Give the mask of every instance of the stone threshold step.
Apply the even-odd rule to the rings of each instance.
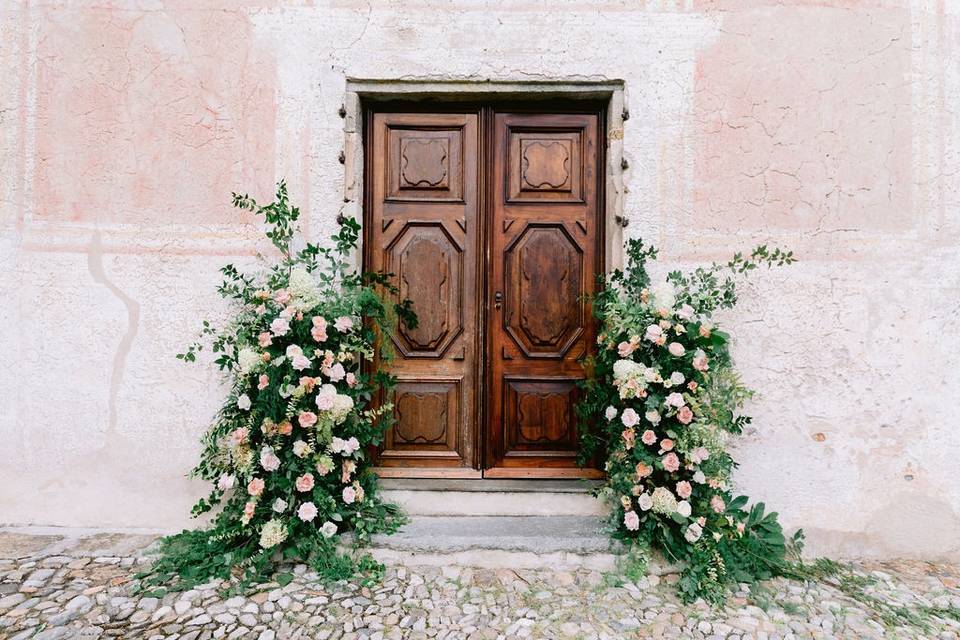
[[[615,568],[624,546],[608,537],[605,519],[594,516],[466,516],[455,517],[434,516],[415,516],[398,532],[392,535],[374,535],[369,551],[374,558],[386,564],[413,566],[466,566],[484,568],[571,570],[581,568],[609,571]],[[651,563],[650,572],[659,575],[677,570],[659,559]]]
[[[609,507],[589,492],[598,485],[581,480],[494,480],[386,479],[380,481],[381,497],[400,506],[410,516],[606,516],[609,512]]]
[[[377,482],[383,490],[478,492],[543,493],[589,493],[603,484],[599,480],[576,479],[461,479],[426,478],[382,478]]]

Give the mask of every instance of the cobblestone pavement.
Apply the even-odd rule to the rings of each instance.
[[[0,530],[0,638],[41,640],[115,637],[194,640],[216,638],[272,640],[290,638],[432,638],[467,639],[542,638],[957,638],[960,631],[960,567],[913,562],[855,564],[852,572],[815,582],[776,580],[735,594],[724,609],[680,604],[671,585],[677,576],[649,577],[615,586],[614,577],[584,570],[578,572],[491,570],[452,567],[388,568],[383,582],[371,588],[345,583],[320,585],[304,566],[295,567],[295,579],[283,588],[273,582],[246,597],[219,598],[216,585],[157,598],[133,596],[133,575],[144,561],[138,552],[152,541],[152,537],[100,533],[70,538],[57,535],[31,535]]]

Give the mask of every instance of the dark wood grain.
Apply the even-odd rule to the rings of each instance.
[[[590,307],[583,295],[593,293],[600,261],[598,116],[593,114],[534,114],[501,112],[494,114],[489,192],[490,228],[490,252],[487,326],[489,331],[488,419],[485,432],[488,475],[522,477],[560,475],[574,475],[578,441],[574,407],[578,396],[577,382],[584,376],[579,361],[595,343],[595,329]]]
[[[400,329],[392,339],[397,357],[389,366],[400,381],[391,397],[396,422],[378,453],[378,472],[394,477],[492,477],[598,477],[600,470],[575,468],[578,439],[574,407],[583,373],[579,360],[593,348],[597,331],[585,295],[594,292],[596,275],[602,264],[602,120],[599,109],[558,110],[555,105],[512,105],[509,110],[491,103],[450,105],[382,105],[369,108],[366,123],[365,267],[393,272],[402,297],[412,299],[420,326]]]

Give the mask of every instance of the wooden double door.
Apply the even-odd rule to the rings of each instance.
[[[597,470],[576,468],[578,437],[574,407],[584,373],[580,361],[596,344],[595,325],[586,295],[593,292],[602,262],[602,173],[604,145],[602,111],[597,107],[550,111],[482,106],[420,111],[396,107],[368,109],[366,123],[365,266],[394,273],[400,297],[411,299],[420,324],[414,329],[401,327],[392,339],[395,357],[388,367],[400,380],[390,399],[396,420],[377,456],[381,475],[469,477],[554,477],[599,475]]]

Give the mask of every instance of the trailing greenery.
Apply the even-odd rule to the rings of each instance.
[[[606,461],[607,478],[600,493],[613,503],[612,524],[615,536],[634,546],[660,550],[671,560],[682,562],[684,569],[678,586],[683,599],[721,603],[733,583],[754,581],[784,574],[790,566],[790,556],[802,546],[802,532],[787,540],[775,512],[767,512],[763,502],[749,506],[747,498],[730,493],[730,475],[736,464],[726,450],[728,438],[741,432],[751,419],[740,412],[751,393],[737,375],[728,348],[729,336],[712,323],[713,312],[736,305],[736,277],[762,266],[790,265],[795,260],[792,253],[758,246],[748,257],[737,253],[729,262],[698,268],[691,273],[671,272],[663,283],[653,287],[646,266],[657,257],[657,250],[636,239],[627,243],[627,269],[613,272],[593,300],[593,310],[600,323],[598,355],[587,360],[588,378],[582,385],[582,400],[577,408],[581,435],[581,462],[598,458]]]
[[[338,534],[351,531],[356,549],[374,533],[394,531],[402,519],[396,508],[379,500],[367,452],[380,443],[393,415],[390,403],[376,403],[396,382],[389,374],[360,365],[390,359],[381,336],[394,330],[397,320],[417,326],[408,301],[398,303],[387,273],[360,274],[351,267],[349,256],[356,248],[361,226],[351,218],[342,218],[329,248],[309,243],[295,249],[299,210],[290,204],[285,183],[279,183],[274,201],[263,206],[247,195],[233,194],[233,205],[264,220],[266,234],[280,256],[255,273],[245,273],[230,263],[223,267],[219,294],[233,305],[234,317],[221,328],[203,320],[200,338],[176,358],[193,363],[208,348],[230,386],[227,399],[202,439],[202,454],[191,476],[212,482],[212,491],[192,508],[194,517],[215,511],[209,526],[162,539],[159,558],[140,578],[143,589],[187,589],[215,578],[232,581],[232,589],[239,591],[268,577],[283,561],[308,561],[323,577],[333,580],[360,574],[375,578],[380,570],[370,558],[354,551],[338,551]],[[279,574],[281,584],[292,576]]]

